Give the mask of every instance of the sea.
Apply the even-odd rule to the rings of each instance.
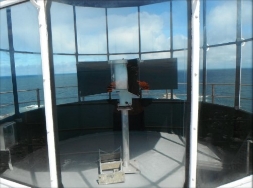
[[[207,71],[206,79],[208,84],[206,89],[206,102],[207,102],[234,107],[235,79],[235,69],[216,69]],[[44,106],[43,85],[43,80],[42,75],[27,75],[25,76],[17,76],[17,85],[19,105],[19,111],[23,112],[35,109]],[[58,104],[70,103],[78,101],[78,90],[77,73],[71,74],[55,74],[56,102]],[[0,119],[13,114],[14,113],[13,96],[12,89],[13,91],[12,78],[8,76],[5,77],[0,77]],[[249,112],[253,112],[252,107],[252,78],[253,69],[249,68],[247,69],[242,69],[241,84],[242,82],[241,91],[241,100],[240,107],[241,109]],[[173,98],[184,100],[186,99],[187,84],[187,76],[186,71],[180,70],[178,72],[178,89],[173,89]],[[163,99],[169,97],[169,99],[171,90],[152,90],[151,87],[149,91],[144,91],[142,97],[145,98],[150,98]],[[105,92],[83,97],[82,100],[88,101],[93,100],[109,99],[109,95]],[[203,100],[202,87],[202,71],[200,74],[199,100]],[[111,98],[117,98],[117,94],[113,92]]]

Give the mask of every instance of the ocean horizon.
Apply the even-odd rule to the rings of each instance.
[[[233,98],[235,91],[235,69],[213,69],[211,70],[207,70],[207,90],[206,92],[207,102],[211,102],[212,88],[212,84],[217,84],[214,86],[216,96],[229,96],[226,98],[215,98],[214,103],[224,105],[230,106],[232,107],[234,103],[234,98]],[[33,109],[37,107],[37,89],[39,90],[40,104],[43,107],[43,80],[42,75],[21,75],[16,77],[17,83],[18,97],[20,105],[20,112]],[[77,73],[68,73],[64,74],[55,74],[56,98],[58,104],[70,103],[78,101],[78,90]],[[11,76],[2,76],[0,79],[0,115],[11,114],[14,110],[12,88],[12,81]],[[247,111],[252,112],[252,78],[253,68],[242,68],[242,73],[241,82],[243,85],[241,88],[241,105],[242,109]],[[185,70],[178,70],[178,89],[173,90],[173,94],[179,99],[186,100],[186,88],[187,75]],[[171,90],[152,90],[152,87],[147,97],[164,98],[165,93]],[[99,100],[109,98],[105,88],[105,93],[95,94],[85,98],[85,100]],[[200,101],[202,97],[202,85],[200,85]],[[200,83],[203,81],[202,74],[200,70]],[[24,90],[30,90],[25,93]],[[3,93],[9,91],[11,93]]]

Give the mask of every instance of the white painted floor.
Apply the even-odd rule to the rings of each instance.
[[[146,187],[183,187],[185,180],[185,138],[174,134],[155,132],[130,132],[130,158],[137,161],[139,169],[142,173],[138,174],[126,174],[124,183],[105,185],[100,185],[97,183],[98,175],[98,151],[99,149],[110,152],[120,147],[121,145],[121,132],[108,132],[88,135],[63,141],[59,143],[62,174],[62,182],[65,188],[89,187]],[[43,148],[29,155],[21,161],[13,165],[13,170],[7,170],[0,176],[15,180],[18,182],[23,182],[34,187],[50,187],[49,175],[48,168],[47,149]],[[220,159],[205,145],[199,144],[198,149],[198,159],[205,162],[221,165]]]

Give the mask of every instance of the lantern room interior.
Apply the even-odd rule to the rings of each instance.
[[[0,186],[8,187],[235,187],[240,184],[246,186],[252,185],[252,119],[253,115],[252,90],[252,43],[253,39],[252,14],[253,6],[251,0],[214,1],[210,0],[103,0],[0,0],[0,133]]]

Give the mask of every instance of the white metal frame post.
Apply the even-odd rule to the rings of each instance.
[[[0,2],[0,7],[1,9],[4,8],[14,5],[20,3],[28,1],[29,0],[4,0]]]
[[[49,52],[49,43],[47,23],[46,12],[46,0],[39,0],[36,2],[33,0],[31,0],[32,4],[34,4],[38,10],[39,29],[40,37],[41,52],[42,66],[43,79],[44,99],[45,108],[46,124],[47,133],[48,153],[49,161],[50,179],[50,183],[52,188],[57,188],[60,186],[58,181],[57,168],[55,141],[53,114],[53,107],[51,87],[50,69]]]
[[[121,110],[122,126],[122,137],[123,153],[123,165],[124,167],[128,167],[129,165],[130,156],[129,147],[129,129],[128,110]]]
[[[198,132],[198,120],[199,98],[199,53],[200,45],[199,47],[200,37],[200,31],[199,33],[200,23],[199,19],[200,11],[200,4],[199,0],[193,0],[191,1],[192,5],[191,15],[192,43],[192,53],[191,66],[192,70],[191,75],[191,104],[190,125],[190,153],[189,174],[189,188],[196,187],[196,178],[197,158],[197,154]]]

